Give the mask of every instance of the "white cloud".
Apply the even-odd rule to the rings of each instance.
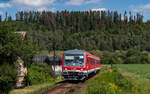
[[[96,3],[100,1],[101,0],[71,0],[67,2],[64,4],[68,5],[81,6],[79,5],[87,4]]]
[[[129,7],[134,14],[139,13],[143,15],[144,16],[144,20],[147,19],[149,19],[150,18],[148,14],[150,9],[150,7],[149,9],[150,5],[148,4],[144,4],[146,5],[133,5],[129,6]]]
[[[131,8],[132,11],[135,12],[144,12],[142,11],[150,10],[150,4],[147,4],[143,5],[137,5],[139,6],[132,5],[128,7]]]
[[[131,8],[132,11],[135,12],[139,12],[143,10],[139,7],[132,5],[128,7]]]
[[[78,6],[83,4],[84,0],[71,0],[65,3],[67,5],[73,5]]]
[[[98,0],[88,0],[84,2],[87,4],[96,3],[100,1]]]
[[[91,11],[106,11],[106,8],[93,8],[95,9],[91,9]]]
[[[53,12],[57,9],[55,8],[51,8],[49,9],[45,7],[40,7],[42,8],[39,8],[36,10],[40,12],[45,11],[51,11]]]
[[[12,6],[8,3],[0,3],[0,8],[7,8]]]
[[[12,0],[10,3],[11,5],[17,8],[17,11],[50,11],[53,9],[50,7],[53,7],[55,2],[55,0]]]
[[[13,0],[12,2],[18,5],[19,4],[26,6],[33,7],[39,7],[46,6],[50,5],[54,3],[54,0]]]
[[[146,5],[141,6],[142,9],[150,9],[150,4],[146,4]]]

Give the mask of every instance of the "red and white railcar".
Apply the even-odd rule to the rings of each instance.
[[[93,55],[85,51],[74,49],[76,50],[68,50],[63,52],[62,59],[62,73],[63,77],[67,80],[83,80],[89,76],[90,74],[98,72],[100,69],[100,58]]]

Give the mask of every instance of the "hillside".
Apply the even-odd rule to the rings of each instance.
[[[48,50],[50,51],[54,49],[54,48],[58,50],[75,49],[75,48],[79,49],[92,50],[107,50],[111,51],[116,50],[126,50],[132,48],[134,48],[140,50],[145,50],[149,51],[150,49],[150,44],[149,40],[150,34],[150,23],[149,21],[143,22],[143,15],[142,15],[138,13],[134,16],[131,12],[127,13],[125,10],[124,14],[121,14],[116,11],[111,11],[107,10],[109,11],[76,11],[59,11],[52,13],[54,12],[35,12],[37,11],[23,12],[23,11],[16,13],[16,18],[14,21],[11,16],[6,17],[5,20],[0,22],[0,24],[6,24],[14,31],[26,31],[27,33],[26,39],[31,41],[32,43],[37,45],[40,49],[41,50]]]

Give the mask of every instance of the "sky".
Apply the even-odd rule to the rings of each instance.
[[[15,17],[15,13],[18,11],[33,11],[31,10],[38,11],[44,11],[42,10],[49,11],[53,11],[53,12],[65,10],[72,11],[84,11],[93,10],[98,11],[105,10],[118,11],[118,12],[123,14],[126,9],[127,12],[131,11],[134,15],[136,13],[140,13],[144,15],[144,19],[145,21],[150,19],[150,0],[0,0],[0,15],[2,15],[4,19],[6,11],[8,12],[8,15]]]

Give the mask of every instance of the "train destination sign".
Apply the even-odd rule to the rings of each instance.
[[[74,59],[74,56],[65,56],[65,57],[66,60],[70,60]]]

